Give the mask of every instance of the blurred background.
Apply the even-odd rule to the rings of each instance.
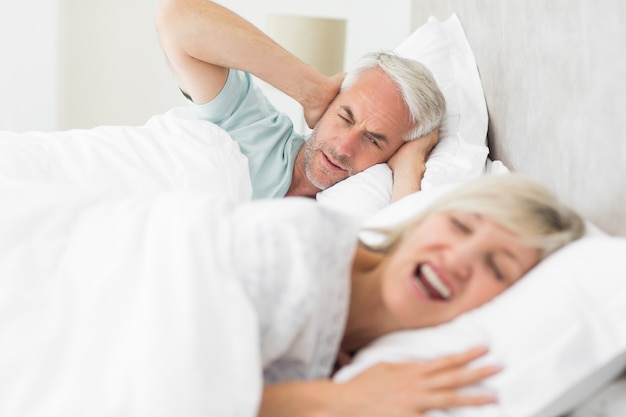
[[[154,26],[154,16],[159,0],[32,0],[28,2],[0,0],[0,51],[2,58],[0,68],[0,130],[22,131],[41,130],[45,131],[95,127],[99,125],[142,125],[153,115],[163,113],[173,107],[185,104],[168,69],[158,43]],[[309,3],[290,0],[221,0],[221,4],[240,14],[261,29],[266,30],[272,15],[294,15],[306,17],[339,19],[345,21],[343,60],[344,68],[350,67],[364,52],[380,49],[394,49],[411,31],[411,0],[317,0]],[[292,104],[270,91],[271,99],[297,119],[297,109]]]

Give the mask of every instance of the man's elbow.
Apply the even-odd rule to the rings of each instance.
[[[157,33],[161,35],[167,33],[173,25],[173,21],[175,20],[175,15],[180,9],[179,0],[161,0],[156,10],[155,18],[155,22]]]
[[[188,28],[191,17],[197,13],[200,8],[209,4],[209,2],[202,0],[161,0],[155,12],[155,22],[158,33],[166,36],[170,36],[182,33]]]

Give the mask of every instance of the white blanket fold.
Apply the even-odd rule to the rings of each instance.
[[[172,113],[154,117],[143,126],[112,126],[57,132],[0,133],[0,369],[0,415],[4,417],[112,415],[137,416],[250,416],[256,414],[262,381],[256,314],[232,269],[233,262],[222,239],[230,233],[224,218],[236,205],[251,200],[251,187],[246,159],[226,132],[207,121],[187,120]]]
[[[182,109],[174,109],[166,114],[152,117],[144,126],[103,126],[91,129],[78,129],[65,131],[16,133],[0,131],[0,180],[15,180],[63,184],[98,192],[101,196],[125,196],[140,193],[179,189],[211,191],[237,201],[249,200],[252,194],[247,159],[240,151],[238,146],[224,130],[214,124],[202,120],[186,119]]]
[[[0,207],[15,209],[2,211],[0,246],[0,387],[0,416],[82,416],[87,415],[163,416],[254,415],[258,404],[262,380],[256,315],[233,270],[232,262],[226,262],[220,237],[230,232],[219,222],[232,207],[222,199],[207,195],[173,193],[101,202],[58,186],[33,185],[1,189]]]

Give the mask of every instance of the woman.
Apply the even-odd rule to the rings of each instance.
[[[357,248],[352,266],[350,306],[341,347],[343,361],[376,338],[393,331],[437,325],[448,321],[490,300],[512,285],[541,260],[557,249],[583,235],[584,224],[578,215],[555,200],[553,196],[534,182],[515,175],[486,177],[458,188],[416,218],[390,229],[378,230],[385,237],[381,243],[368,245],[362,241]],[[479,381],[499,371],[497,366],[468,370],[464,366],[487,351],[483,347],[423,364],[381,364],[344,385],[326,381],[286,384],[266,387],[260,415],[354,415],[365,416],[418,415],[430,409],[485,404],[496,400],[488,396],[468,396],[456,392],[459,388]]]
[[[78,417],[100,409],[104,415],[150,416],[265,415],[391,416],[420,415],[427,410],[492,402],[493,397],[464,395],[456,391],[496,373],[497,367],[466,369],[466,365],[486,352],[484,347],[423,364],[379,364],[344,385],[327,380],[340,350],[345,358],[378,337],[396,330],[437,325],[484,303],[513,284],[546,255],[582,234],[582,220],[533,182],[512,176],[485,178],[459,188],[415,220],[388,230],[378,230],[386,239],[382,242],[357,243],[358,226],[352,218],[322,207],[313,200],[296,198],[255,202],[237,207],[206,193],[162,193],[113,200],[52,184],[17,183],[3,186],[0,196],[0,393],[0,415],[10,417],[54,415]]]

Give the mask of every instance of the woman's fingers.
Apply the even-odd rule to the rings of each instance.
[[[453,368],[444,370],[438,373],[430,374],[428,376],[428,387],[435,390],[450,389],[457,389],[475,384],[498,373],[502,370],[502,367],[495,365],[489,365],[475,368]]]
[[[427,380],[429,388],[438,389],[453,389],[471,385],[479,382],[500,372],[503,368],[498,365],[489,365],[472,368],[467,366],[473,361],[485,355],[489,350],[485,347],[477,347],[458,354],[449,355],[429,361],[424,363],[423,371],[425,376],[430,376]]]
[[[471,392],[467,388],[497,373],[502,369],[498,366],[470,367],[471,362],[485,355],[488,349],[480,347],[457,354],[450,355],[425,362],[381,363],[375,365],[345,384],[353,394],[349,398],[358,397],[362,403],[373,402],[381,406],[374,408],[389,413],[384,415],[421,416],[423,412],[434,409],[486,405],[497,401],[493,395],[475,390]],[[377,416],[373,408],[368,408],[369,412],[360,416]]]
[[[482,394],[463,394],[457,391],[449,390],[445,390],[443,391],[434,391],[423,397],[420,402],[420,411],[464,407],[474,407],[487,405],[497,403],[497,397],[486,393]]]
[[[483,346],[477,346],[479,347],[472,348],[463,352],[444,356],[424,362],[423,363],[423,368],[425,373],[431,372],[436,373],[446,369],[458,368],[466,365],[488,353],[488,348]]]

